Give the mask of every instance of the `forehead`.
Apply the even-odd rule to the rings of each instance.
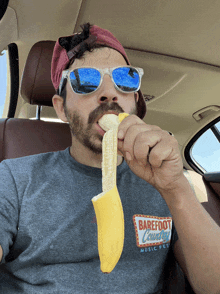
[[[103,48],[97,48],[92,51],[93,52],[86,51],[83,57],[79,59],[76,59],[70,68],[72,69],[80,67],[90,67],[105,68],[121,66],[127,65],[127,64],[123,56],[119,52],[115,50],[110,48],[105,47]]]

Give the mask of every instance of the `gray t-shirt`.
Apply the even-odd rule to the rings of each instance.
[[[117,167],[117,185],[123,206],[125,221],[125,234],[124,247],[121,258],[113,271],[109,274],[103,274],[100,270],[97,242],[97,227],[94,209],[91,199],[102,192],[102,176],[101,169],[87,166],[79,163],[72,158],[67,147],[65,151],[53,152],[3,161],[0,165],[0,243],[3,249],[3,257],[0,276],[0,293],[33,293],[77,293],[81,294],[96,293],[116,294],[155,293],[161,289],[163,281],[162,275],[164,263],[168,252],[173,245],[177,237],[171,239],[172,225],[171,215],[167,206],[158,191],[149,184],[132,173],[125,161]]]

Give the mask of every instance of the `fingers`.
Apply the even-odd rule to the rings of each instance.
[[[118,131],[118,149],[123,153],[124,157],[130,160],[134,157],[134,148],[133,150],[135,140],[138,139],[135,137],[138,137],[142,142],[142,136],[144,132],[149,131],[153,131],[161,130],[158,126],[148,125],[145,123],[138,117],[134,115],[132,115],[128,117],[130,118],[125,118],[120,125]],[[150,149],[149,148],[145,139],[145,137],[143,137],[143,145],[145,149],[145,154],[146,152],[146,148]],[[137,157],[139,157],[139,154],[137,154]],[[143,148],[137,148],[139,149],[137,150],[141,149]],[[131,158],[128,156],[131,155]],[[149,145],[152,145],[152,141],[151,144]]]
[[[131,154],[133,153],[132,149],[133,144],[131,143],[134,142],[137,136],[141,136],[141,134],[147,131],[157,130],[157,127],[152,126],[144,124],[137,124],[135,125],[131,125],[126,131],[123,139],[119,140],[119,145],[118,143],[119,149],[121,149],[123,145],[123,148],[124,150],[129,152]]]
[[[152,126],[137,125],[128,129],[125,135],[124,141],[120,140],[119,146],[119,150],[120,150],[128,161],[135,160],[139,162],[143,165],[149,164],[155,167],[160,167],[164,160],[172,160],[178,148],[178,144],[175,138],[169,135],[167,132]]]
[[[149,158],[152,151],[159,142],[160,144],[161,138],[161,134],[156,131],[146,131],[136,136],[133,146],[133,150],[129,149],[129,152],[133,152],[131,154],[132,159],[136,159],[136,160],[141,162],[144,166],[145,165],[149,162]]]
[[[120,124],[118,130],[118,139],[124,139],[125,134],[129,127],[133,125],[139,124],[146,125],[140,118],[134,115],[130,115],[124,119]]]
[[[135,115],[130,115],[122,121],[119,126],[118,131],[118,139],[124,139],[125,135],[128,131],[128,128],[130,132],[131,130],[131,128],[136,126],[137,124],[139,128],[140,126],[140,131],[141,129],[142,131],[141,126],[144,126],[145,130],[160,130],[162,129],[157,126],[153,125],[149,125],[145,123],[145,122]]]
[[[171,136],[166,134],[161,136],[161,139],[157,140],[156,144],[154,144],[152,148],[150,148],[148,155],[145,159],[145,165],[146,165],[148,161],[150,165],[156,168],[157,168],[161,167],[164,161],[167,160],[165,161],[173,160],[176,152],[175,144],[174,143],[170,137]],[[138,153],[138,145],[136,148],[136,149]]]
[[[167,132],[156,126],[146,124],[135,115],[132,115],[125,118],[119,126],[118,138],[118,151],[120,151],[124,157],[132,172],[142,179],[154,186],[158,191],[170,190],[170,183],[174,183],[182,172],[183,165],[177,140]],[[122,131],[122,136],[120,136],[120,131]]]

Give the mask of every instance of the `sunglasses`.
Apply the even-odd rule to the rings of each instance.
[[[64,81],[66,78],[69,82],[74,93],[85,95],[92,93],[98,90],[102,84],[103,78],[105,74],[109,74],[113,83],[114,83],[115,88],[121,92],[126,93],[130,93],[135,92],[139,90],[141,85],[141,79],[144,73],[143,69],[135,67],[127,66],[122,67],[118,67],[101,69],[90,67],[77,68],[73,70],[65,70],[62,72],[62,76],[59,88],[59,95],[62,91],[64,86]]]

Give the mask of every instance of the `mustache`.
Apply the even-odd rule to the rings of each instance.
[[[109,111],[114,111],[120,113],[124,112],[124,111],[117,103],[113,102],[111,104],[107,103],[104,103],[99,106],[94,110],[90,113],[88,120],[88,124],[91,124],[95,122],[96,118],[104,112]]]

